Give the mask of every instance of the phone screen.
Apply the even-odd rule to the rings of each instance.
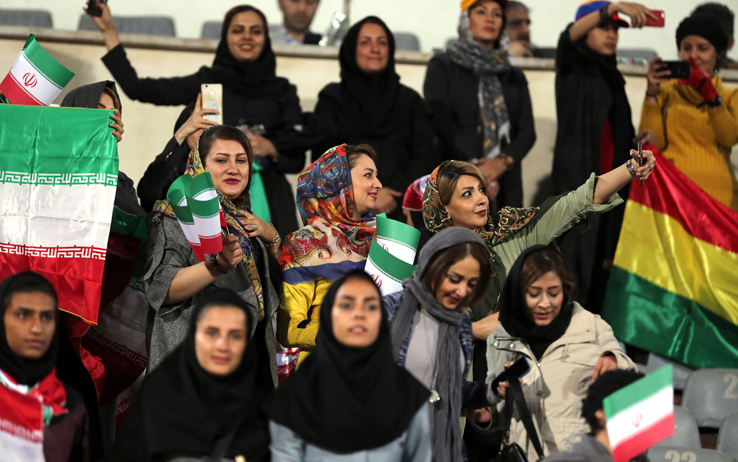
[[[671,72],[670,79],[689,79],[691,71],[691,67],[689,61],[662,61],[662,64]]]

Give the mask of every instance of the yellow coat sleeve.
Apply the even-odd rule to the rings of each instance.
[[[318,280],[294,285],[283,283],[283,293],[280,299],[280,304],[277,315],[277,336],[280,343],[286,347],[297,347],[304,351],[310,351],[314,346],[319,327],[319,316],[320,306],[330,284],[322,278]]]
[[[662,152],[666,147],[667,142],[666,137],[663,116],[663,109],[667,95],[665,89],[665,85],[661,85],[659,93],[657,97],[657,102],[649,101],[646,97],[643,104],[640,124],[639,129],[641,131],[649,129],[655,133],[656,139],[655,147]]]
[[[738,143],[738,123],[736,119],[736,113],[738,110],[738,92],[734,92],[726,94],[722,104],[715,108],[708,108],[707,112],[718,143],[729,150]]]

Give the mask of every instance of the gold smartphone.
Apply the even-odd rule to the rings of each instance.
[[[203,109],[214,109],[218,110],[218,114],[207,114],[204,116],[206,119],[214,121],[219,124],[223,125],[223,99],[222,84],[201,84],[201,103]]]

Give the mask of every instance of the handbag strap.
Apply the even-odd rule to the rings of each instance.
[[[538,459],[540,460],[544,458],[544,452],[541,443],[526,402],[524,396],[520,382],[514,379],[508,381],[510,387],[507,392],[512,392],[512,397],[522,420],[527,433],[538,455]],[[506,418],[506,423],[508,430],[511,422],[511,416],[512,412],[505,412],[509,415]]]

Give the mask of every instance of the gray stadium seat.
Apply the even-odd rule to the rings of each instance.
[[[52,18],[50,12],[42,10],[22,10],[0,9],[0,25],[13,26],[23,26],[45,28],[53,28]]]
[[[419,51],[421,50],[420,42],[418,36],[412,33],[400,32],[393,33],[395,41],[395,46],[396,50],[400,50]]]
[[[698,427],[694,418],[687,410],[680,406],[674,406],[674,415],[675,431],[673,435],[658,443],[657,446],[683,447],[686,448],[702,448]]]
[[[692,372],[688,378],[683,392],[682,404],[695,418],[699,427],[718,428],[726,415],[738,411],[738,369],[719,369],[702,369]]]
[[[674,388],[678,390],[683,390],[688,376],[694,370],[682,364],[651,352],[648,357],[647,364],[651,370],[655,371],[666,365],[673,365],[673,376]]]
[[[201,34],[201,38],[206,39],[214,39],[219,40],[221,36],[222,22],[220,21],[208,21],[203,23]]]
[[[651,448],[648,452],[649,462],[734,462],[732,458],[718,451],[708,449],[696,448],[670,447],[664,446],[658,446]]]
[[[725,418],[720,427],[717,443],[717,450],[722,452],[734,458],[738,458],[738,412],[731,413]]]
[[[113,16],[113,20],[119,33],[143,34],[175,37],[174,21],[169,17],[157,16],[123,17]],[[91,17],[84,13],[80,18],[78,26],[78,30],[92,30],[97,31],[98,29]]]
[[[658,54],[655,50],[649,49],[638,49],[618,48],[617,53],[617,58],[620,60],[627,60],[632,61],[636,64],[647,64],[654,58],[658,56]]]

